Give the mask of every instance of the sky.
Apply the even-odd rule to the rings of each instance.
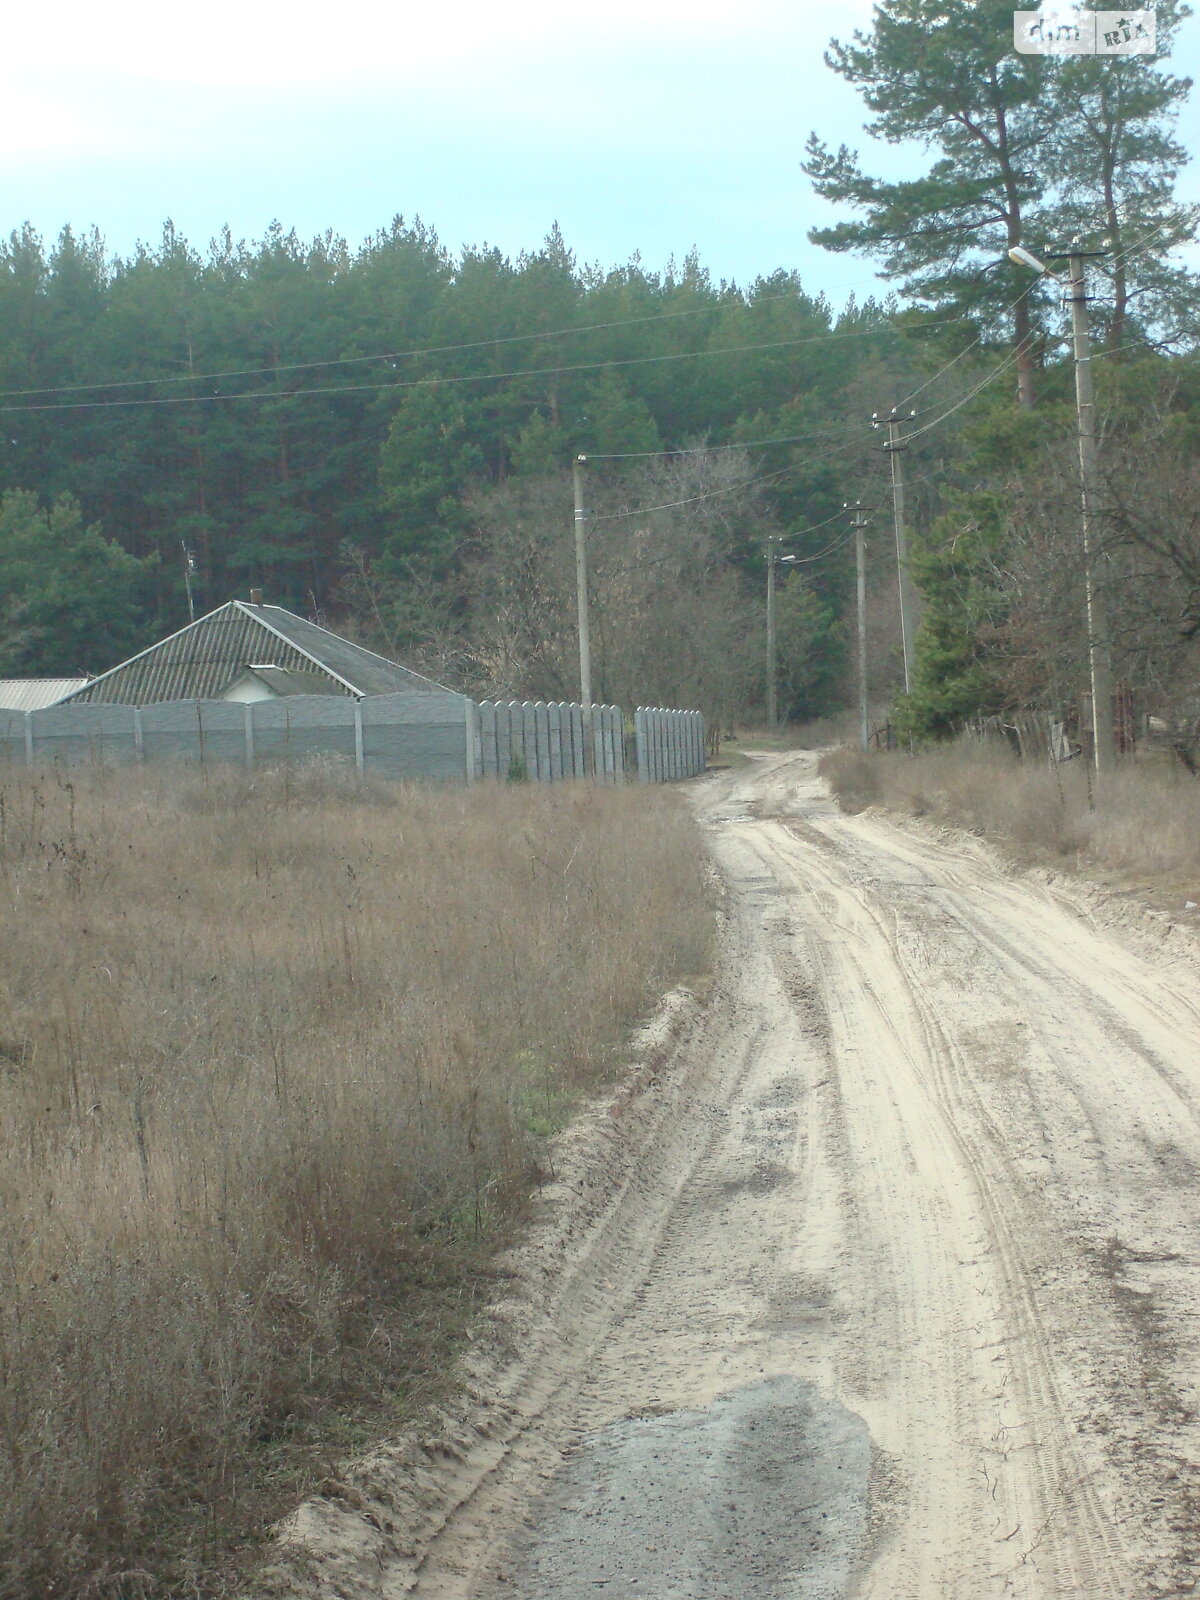
[[[840,302],[880,288],[866,259],[831,255],[806,241],[808,228],[831,221],[832,210],[814,196],[799,166],[810,129],[830,142],[867,146],[859,98],[822,61],[828,38],[869,24],[872,1],[735,0],[608,0],[587,10],[560,0],[483,0],[308,3],[224,0],[167,8],[158,0],[61,0],[9,12],[0,62],[0,235],[29,220],[45,236],[97,226],[113,254],[158,241],[166,217],[200,249],[227,223],[237,238],[255,239],[275,219],[307,239],[329,229],[356,245],[396,216],[421,217],[450,249],[487,242],[513,254],[537,247],[556,220],[580,262],[608,268],[639,255],[653,271],[695,248],[713,276],[746,284],[781,267],[798,270],[806,288]],[[1200,19],[1185,22],[1172,67],[1200,78]],[[904,165],[897,152],[871,146],[866,168],[899,175]],[[1200,200],[1200,173],[1189,171],[1180,196]],[[1195,110],[1184,141],[1196,146],[1200,112]]]

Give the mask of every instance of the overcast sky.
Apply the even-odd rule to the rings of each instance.
[[[829,218],[798,167],[811,128],[833,142],[863,143],[861,102],[821,61],[827,39],[869,22],[871,0],[844,0],[825,6],[790,0],[606,0],[587,9],[559,0],[374,5],[367,0],[283,6],[260,0],[209,0],[197,7],[165,7],[161,0],[61,1],[9,10],[0,66],[0,233],[29,220],[50,238],[68,221],[78,230],[96,224],[114,253],[157,239],[167,216],[201,248],[226,221],[238,237],[255,238],[273,218],[309,237],[330,228],[354,244],[399,213],[424,219],[450,248],[487,241],[513,253],[536,246],[556,219],[580,261],[612,266],[639,252],[651,269],[696,247],[712,274],[746,283],[779,267],[799,268],[806,286],[840,300],[873,287],[870,263],[820,252],[806,242],[807,228]],[[1200,21],[1186,22],[1174,67],[1200,77]],[[1185,193],[1200,199],[1200,174],[1190,173]],[[1194,147],[1200,116],[1194,113],[1184,138]]]

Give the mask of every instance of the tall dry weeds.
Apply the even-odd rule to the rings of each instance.
[[[0,775],[0,1273],[0,1597],[209,1593],[229,1549],[277,1509],[355,1416],[412,1392],[461,1324],[487,1253],[519,1213],[540,1160],[538,1135],[610,1062],[624,1030],[663,986],[706,962],[708,933],[697,840],[682,809],[664,792],[490,786],[462,792],[364,786],[335,770],[248,775],[144,770]]]
[[[846,747],[826,753],[819,766],[843,809],[854,812],[876,804],[962,826],[1054,861],[1133,876],[1194,882],[1200,873],[1200,782],[1178,767],[1157,759],[1123,763],[1097,788],[1082,761],[1059,765],[1021,760],[999,744],[968,738],[916,752],[874,753]]]

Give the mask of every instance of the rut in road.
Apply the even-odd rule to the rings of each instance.
[[[708,780],[694,791],[725,890],[727,942],[716,994],[642,1097],[619,1190],[575,1232],[540,1319],[526,1324],[497,1380],[504,1425],[468,1439],[441,1472],[451,1488],[429,1537],[387,1560],[371,1592],[443,1600],[574,1600],[602,1594],[657,1600],[1116,1600],[1193,1593],[1199,1566],[1200,965],[1193,954],[1092,925],[1066,890],[1004,875],[975,841],[941,842],[873,816],[841,817],[822,790],[811,755],[757,758],[749,770]]]

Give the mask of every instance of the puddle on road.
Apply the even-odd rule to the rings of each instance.
[[[564,1463],[546,1496],[532,1510],[531,1524],[504,1583],[491,1593],[529,1600],[580,1600],[616,1596],[653,1600],[844,1600],[866,1553],[871,1444],[863,1421],[800,1380],[777,1375],[724,1394],[704,1408],[622,1420],[583,1441]]]

